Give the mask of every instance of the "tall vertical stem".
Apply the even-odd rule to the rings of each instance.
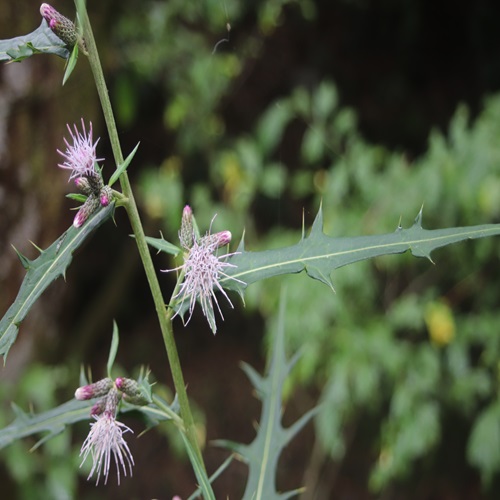
[[[125,206],[133,231],[138,249],[151,291],[159,321],[162,334],[179,403],[187,437],[201,464],[204,467],[201,451],[198,442],[194,422],[190,408],[179,358],[174,338],[171,319],[172,313],[171,309],[166,309],[157,276],[146,241],[142,224],[129,179],[125,171],[119,178],[123,194],[128,200]],[[79,18],[83,29],[83,33],[88,52],[88,56],[104,115],[116,165],[123,163],[123,156],[119,140],[115,121],[93,33],[83,0],[77,0],[76,5]]]

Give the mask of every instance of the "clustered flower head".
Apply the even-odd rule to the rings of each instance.
[[[72,129],[67,125],[71,138],[70,140],[64,139],[67,148],[65,152],[57,151],[64,158],[64,162],[59,164],[61,168],[71,170],[70,179],[74,179],[75,184],[82,193],[88,197],[77,213],[74,219],[73,225],[78,228],[100,207],[108,206],[114,198],[110,186],[105,186],[102,177],[100,170],[96,166],[98,161],[102,161],[102,158],[97,158],[96,149],[99,139],[93,143],[93,136],[92,123],[90,122],[88,134],[83,119],[81,119],[82,131],[81,133],[75,124]]]
[[[80,456],[83,456],[81,467],[89,455],[92,457],[92,467],[88,479],[97,473],[96,485],[98,484],[102,473],[105,485],[108,479],[111,460],[114,459],[117,473],[118,484],[120,484],[120,469],[126,477],[128,471],[132,477],[133,458],[127,443],[123,437],[126,432],[133,432],[130,428],[116,419],[119,403],[122,398],[133,404],[140,405],[148,404],[148,400],[142,391],[140,385],[134,380],[120,377],[116,379],[105,378],[95,383],[78,388],[75,393],[75,398],[79,400],[87,400],[95,398],[99,398],[92,408],[90,413],[95,421],[90,424],[91,429],[81,448]]]
[[[223,294],[232,308],[234,307],[231,301],[220,283],[222,278],[228,278],[244,285],[242,281],[227,275],[224,269],[237,266],[227,262],[227,258],[238,252],[230,253],[220,256],[216,255],[218,249],[229,244],[231,240],[231,233],[227,231],[212,233],[208,232],[204,237],[198,237],[191,208],[187,205],[183,211],[179,238],[182,246],[186,251],[184,255],[184,264],[178,268],[165,271],[181,270],[184,278],[179,291],[173,298],[178,300],[179,307],[173,318],[179,314],[185,301],[189,301],[189,316],[186,324],[190,321],[197,300],[200,304],[203,312],[214,334],[216,333],[216,325],[214,311],[214,302],[222,319],[224,319],[215,293],[217,289]]]

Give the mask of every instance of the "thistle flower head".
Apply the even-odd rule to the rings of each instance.
[[[173,298],[177,300],[180,305],[173,318],[179,314],[185,301],[189,301],[189,316],[186,324],[190,321],[197,301],[198,301],[214,335],[217,329],[214,311],[214,302],[222,320],[224,319],[215,293],[216,289],[222,293],[232,308],[235,308],[220,283],[221,278],[227,278],[245,285],[241,280],[228,276],[224,269],[237,267],[226,260],[236,253],[231,253],[220,256],[217,255],[217,249],[228,244],[231,239],[231,234],[228,230],[213,234],[209,232],[198,240],[193,234],[191,245],[184,257],[184,264],[175,270],[181,269],[184,274],[184,279],[177,294]]]
[[[93,137],[92,123],[90,121],[88,134],[83,119],[81,119],[82,131],[81,133],[75,124],[72,129],[67,125],[71,140],[64,139],[67,149],[64,153],[59,150],[57,151],[65,159],[64,163],[58,165],[62,168],[71,170],[70,179],[75,179],[75,186],[88,197],[77,213],[74,219],[73,225],[77,228],[81,227],[92,214],[101,207],[107,207],[113,200],[113,192],[110,187],[104,185],[101,173],[96,167],[96,162],[103,160],[96,157],[96,148],[99,138],[94,144]]]
[[[82,118],[81,122],[82,126],[82,133],[78,130],[75,123],[73,131],[69,125],[66,125],[71,137],[70,141],[64,139],[67,149],[64,153],[59,150],[57,152],[66,160],[58,166],[65,169],[71,170],[70,179],[86,176],[100,175],[95,171],[95,163],[104,159],[96,157],[96,148],[99,138],[93,144],[93,136],[92,123],[90,122],[88,134],[85,128],[85,124]]]
[[[127,470],[132,476],[132,468],[134,461],[128,445],[122,436],[125,432],[134,432],[124,424],[116,420],[117,407],[121,397],[120,392],[113,386],[108,392],[104,399],[100,401],[101,405],[96,412],[91,415],[96,421],[90,424],[91,428],[89,433],[81,448],[80,456],[83,456],[81,467],[89,455],[92,457],[93,464],[88,479],[97,473],[96,485],[98,484],[102,473],[104,477],[104,484],[106,484],[108,479],[110,466],[112,458],[114,459],[117,473],[118,484],[120,484],[120,470],[127,477]],[[103,404],[104,410],[100,411]]]

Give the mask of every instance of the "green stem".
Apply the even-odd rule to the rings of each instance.
[[[182,430],[184,430],[184,422],[162,399],[155,395],[153,395],[152,398],[155,405],[163,412],[164,416],[173,420],[178,427]]]
[[[204,465],[198,441],[193,417],[190,408],[184,380],[174,337],[171,319],[172,310],[165,307],[160,287],[147,244],[137,205],[135,201],[128,175],[125,171],[119,179],[124,197],[129,200],[124,204],[135,236],[136,242],[151,291],[157,313],[175,387],[186,431],[186,435],[203,469]],[[85,5],[83,0],[76,0],[77,11],[82,26],[90,64],[95,81],[104,115],[116,165],[120,165],[124,161],[119,140],[115,121],[98,53]]]

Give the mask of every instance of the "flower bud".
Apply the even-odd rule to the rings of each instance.
[[[117,388],[113,386],[109,391],[106,397],[106,402],[104,411],[114,416],[116,412],[121,396]]]
[[[100,191],[99,196],[99,198],[101,206],[105,207],[109,205],[112,201],[113,200],[113,196],[112,189],[108,186],[103,186]]]
[[[226,230],[227,231],[223,231],[216,233],[212,234],[208,234],[202,238],[202,245],[212,246],[216,249],[224,246],[230,243],[232,236],[231,232]]]
[[[83,193],[87,195],[89,195],[92,193],[92,189],[88,179],[87,177],[78,177],[76,178],[75,179],[75,184],[79,190]]]
[[[101,415],[104,411],[106,403],[106,398],[107,397],[103,396],[93,405],[90,411],[90,416],[96,416]]]
[[[127,402],[135,405],[142,406],[147,405],[150,401],[140,384],[136,381],[132,379],[120,377],[115,380],[115,384],[118,389],[124,393],[123,399]]]
[[[230,231],[226,230],[214,234],[213,237],[215,237],[217,242],[217,248],[222,247],[228,245],[231,241],[232,235]]]
[[[40,8],[40,12],[43,18],[46,20],[49,27],[66,45],[73,47],[78,41],[78,37],[74,23],[64,16],[51,6],[45,3],[43,3]]]
[[[99,381],[92,384],[86,385],[78,388],[75,392],[75,398],[78,400],[86,400],[106,395],[110,390],[113,386],[113,381],[109,378],[104,378]]]
[[[194,235],[193,218],[193,213],[191,207],[188,205],[186,205],[183,210],[181,224],[181,228],[179,232],[179,239],[182,247],[188,250],[193,246]]]
[[[73,227],[77,228],[81,227],[88,218],[101,206],[100,201],[94,194],[91,194],[84,203],[79,210],[76,215],[73,222]]]
[[[95,195],[98,195],[104,186],[104,184],[101,175],[94,170],[87,174],[86,176],[90,185],[90,187],[92,191]]]

